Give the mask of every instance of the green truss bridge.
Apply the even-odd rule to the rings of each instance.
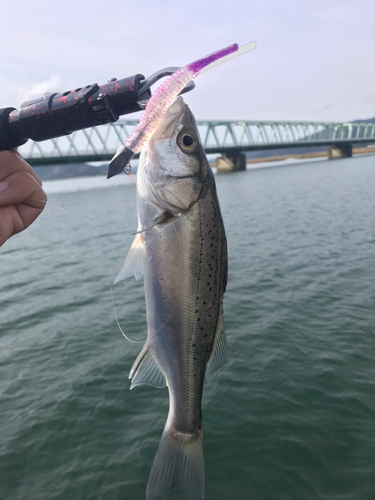
[[[343,156],[351,156],[353,146],[367,145],[375,143],[375,124],[369,123],[357,123],[277,121],[214,121],[198,120],[197,123],[206,153],[218,153],[234,159],[244,152],[255,150],[287,148],[313,146],[332,146],[339,150]],[[134,127],[138,124],[138,120],[120,120],[116,122],[73,133],[70,135],[38,143],[30,141],[20,148],[21,155],[33,166],[52,165],[70,163],[106,161],[110,160],[120,145],[130,134]]]

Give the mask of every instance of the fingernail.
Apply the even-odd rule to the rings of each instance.
[[[1,195],[8,189],[9,185],[7,181],[2,181],[4,182],[0,182],[0,195]]]

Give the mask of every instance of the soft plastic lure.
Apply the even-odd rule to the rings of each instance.
[[[157,128],[160,118],[165,114],[172,102],[188,83],[200,74],[217,65],[254,49],[256,45],[255,41],[239,47],[236,43],[195,61],[185,66],[180,68],[161,84],[152,95],[141,117],[140,121],[131,134],[120,147],[111,161],[109,166],[108,177],[109,178],[119,173],[127,166],[134,155],[138,153]]]

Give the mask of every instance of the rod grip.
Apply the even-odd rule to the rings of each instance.
[[[141,91],[144,76],[140,74],[119,80],[113,78],[103,85],[93,84],[62,93],[46,94],[42,97],[23,103],[18,109],[12,108],[3,108],[0,115],[0,150],[6,150],[22,145],[29,139],[36,141],[42,141],[68,135],[76,131],[116,121],[122,115],[144,110],[140,102],[150,99],[151,90]]]

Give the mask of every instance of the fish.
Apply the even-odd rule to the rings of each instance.
[[[182,98],[178,97],[161,119],[157,129],[142,149],[137,172],[137,199],[138,227],[136,236],[115,283],[132,275],[138,278],[143,274],[147,322],[147,339],[130,372],[131,388],[144,384],[162,388],[168,386],[170,404],[167,420],[149,476],[146,492],[146,500],[163,500],[174,489],[180,490],[188,500],[203,500],[205,480],[203,450],[202,396],[204,380],[210,381],[215,373],[227,363],[228,355],[223,316],[223,295],[226,289],[228,270],[226,237],[213,174],[204,151],[194,116]]]

